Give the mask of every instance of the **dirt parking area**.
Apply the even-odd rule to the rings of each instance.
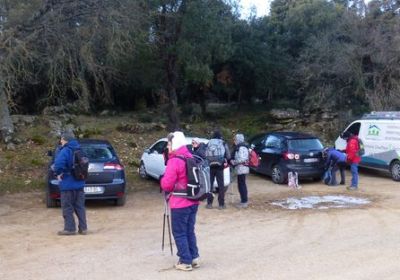
[[[104,202],[87,202],[87,214],[90,233],[86,236],[57,237],[56,232],[62,228],[61,209],[47,209],[43,201],[43,192],[0,196],[0,279],[190,279],[261,279],[398,279],[400,274],[400,225],[400,183],[382,175],[363,172],[360,178],[360,191],[348,192],[344,186],[329,188],[321,183],[303,182],[300,191],[273,184],[267,177],[249,175],[248,185],[251,206],[247,209],[238,210],[233,206],[239,198],[235,182],[227,193],[227,210],[199,208],[197,227],[198,242],[203,266],[191,272],[180,272],[172,269],[177,257],[170,255],[168,243],[163,253],[161,249],[162,226],[164,207],[156,182],[148,181],[129,194],[125,207],[116,207]],[[327,194],[350,195],[369,199],[371,204],[344,209],[323,209],[287,210],[270,204],[275,200],[312,195],[323,195]]]

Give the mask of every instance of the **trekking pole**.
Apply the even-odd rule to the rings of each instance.
[[[173,248],[172,244],[171,231],[170,221],[169,212],[168,205],[166,202],[166,208],[167,216],[166,214],[167,220],[168,229],[169,239],[171,253],[171,256],[173,256]]]
[[[170,224],[169,213],[168,204],[166,200],[165,203],[163,220],[163,226],[162,243],[162,251],[164,251],[165,237],[165,229],[166,231],[165,224],[167,220],[168,233],[170,246],[171,254],[172,256],[173,254],[172,242],[171,235],[171,229]]]
[[[166,213],[164,210],[163,222],[163,226],[162,241],[162,251],[164,251],[164,247],[165,233],[165,225],[166,217]]]

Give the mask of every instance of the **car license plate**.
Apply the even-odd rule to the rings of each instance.
[[[88,194],[100,194],[104,193],[104,187],[100,186],[93,186],[89,187],[84,187],[84,192]]]
[[[319,162],[319,159],[317,158],[306,158],[308,159],[304,159],[305,164],[306,163],[310,163]]]

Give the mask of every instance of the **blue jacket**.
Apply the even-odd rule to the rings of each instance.
[[[347,159],[346,154],[337,150],[333,148],[329,148],[327,154],[327,158],[325,166],[327,168],[331,166],[333,166],[340,162],[344,162],[345,163]]]
[[[73,151],[80,149],[79,143],[75,140],[71,140],[62,147],[56,156],[54,164],[54,168],[56,175],[62,175],[62,179],[59,184],[60,189],[61,191],[82,189],[85,184],[85,180],[76,180],[71,173],[73,162]]]

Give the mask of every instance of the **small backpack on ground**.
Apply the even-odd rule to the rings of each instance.
[[[219,139],[212,139],[208,142],[206,150],[206,158],[209,162],[210,167],[211,166],[223,166],[225,159],[225,148],[223,140]]]
[[[361,139],[358,138],[358,144],[359,148],[357,152],[357,156],[363,156],[365,153],[364,145]]]
[[[85,180],[88,178],[89,160],[89,159],[82,154],[81,150],[75,150],[77,151],[73,151],[73,163],[71,173],[76,180]]]
[[[290,171],[288,174],[288,187],[295,188],[295,189],[299,189],[300,187],[298,183],[298,174],[299,173],[295,172]]]
[[[259,166],[260,162],[258,154],[253,150],[255,149],[249,149],[249,160],[247,165],[250,167],[257,168]]]
[[[174,196],[184,197],[188,199],[197,201],[201,201],[207,198],[208,194],[212,192],[210,181],[210,169],[206,161],[201,158],[201,157],[194,155],[193,158],[189,158],[178,156],[176,157],[186,162],[185,163],[186,167],[186,173],[188,180],[187,189],[180,191],[174,190],[173,193]]]

